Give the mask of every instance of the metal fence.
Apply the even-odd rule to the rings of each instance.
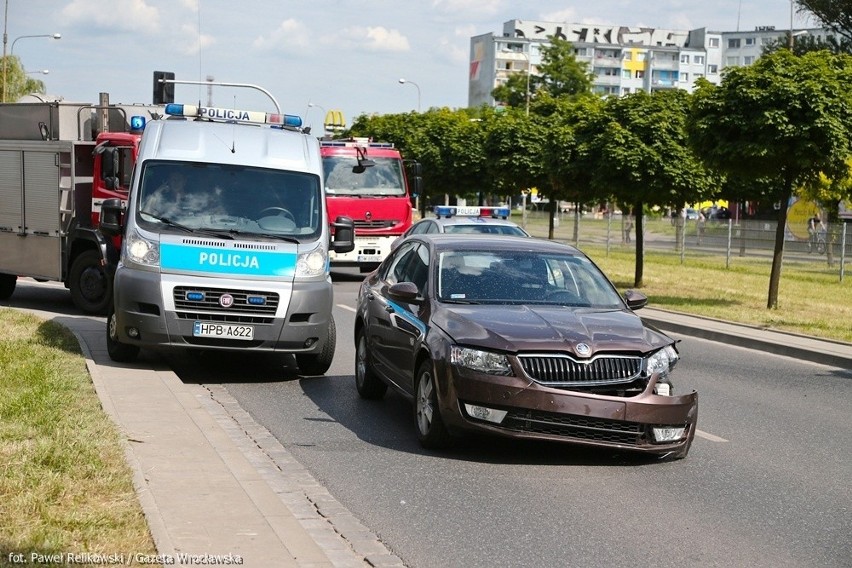
[[[775,246],[776,221],[756,220],[710,220],[702,222],[677,218],[646,216],[644,220],[644,250],[679,255],[684,262],[690,257],[714,255],[723,255],[728,266],[738,258],[763,259],[771,263]],[[610,215],[585,214],[577,218],[573,212],[560,212],[555,219],[554,239],[581,247],[585,245],[605,246],[608,252],[611,248],[626,248],[635,246],[636,221],[618,214]],[[852,229],[848,223],[827,224],[823,246],[810,243],[806,229],[785,230],[784,260],[811,263],[822,263],[827,270],[837,273],[842,282],[846,267],[852,258]],[[548,238],[548,213],[544,211],[528,211],[525,217],[516,211],[511,220],[523,226],[535,237]]]

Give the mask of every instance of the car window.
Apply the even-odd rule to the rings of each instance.
[[[438,298],[443,301],[462,301],[466,303],[523,304],[550,304],[604,308],[617,308],[623,306],[620,296],[603,273],[587,257],[556,253],[483,251],[447,251],[438,256]]]
[[[401,282],[411,282],[416,285],[420,294],[424,294],[428,277],[428,249],[421,243],[406,243],[397,250],[394,259],[388,265],[388,269],[384,277],[389,286]]]
[[[429,228],[434,223],[423,221],[415,224],[410,230],[409,234],[420,234],[428,232]]]
[[[440,233],[441,231],[441,227],[437,224],[439,223],[432,222],[427,222],[428,228],[429,229],[425,232],[429,234]]]

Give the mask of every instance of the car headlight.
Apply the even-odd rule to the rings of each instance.
[[[311,277],[321,276],[325,274],[328,266],[328,257],[327,253],[321,246],[308,252],[299,254],[297,259],[295,276],[304,278]]]
[[[660,373],[661,377],[666,377],[671,371],[679,359],[679,355],[673,346],[669,345],[649,356],[646,360],[646,370],[648,377],[655,373]]]
[[[456,346],[451,347],[451,363],[463,367],[479,372],[490,374],[508,376],[512,375],[512,371],[508,359],[505,355],[491,352]]]
[[[126,259],[131,262],[142,265],[155,267],[160,265],[160,247],[158,242],[143,237],[134,229],[125,239],[124,244],[124,248]]]

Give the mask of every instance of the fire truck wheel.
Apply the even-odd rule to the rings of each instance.
[[[109,285],[109,280],[101,263],[101,256],[97,250],[87,250],[79,255],[73,262],[69,276],[69,286],[73,302],[78,308],[87,313],[100,315],[105,313],[112,300],[111,289]]]
[[[327,336],[321,351],[317,354],[305,355],[296,354],[296,360],[300,375],[323,375],[330,368],[334,355],[336,344],[336,326],[333,317],[330,316],[327,331]]]
[[[17,275],[0,274],[0,300],[5,300],[9,298],[13,293],[15,289],[16,285]]]
[[[110,304],[107,316],[106,339],[108,354],[111,360],[122,363],[129,363],[135,360],[140,350],[138,346],[128,344],[120,343],[118,339],[117,328],[117,322],[113,305]]]
[[[13,274],[0,274],[0,300],[8,300],[9,298],[15,290],[15,286],[18,282],[18,277]]]

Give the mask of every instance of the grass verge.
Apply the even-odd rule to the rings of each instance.
[[[0,523],[0,566],[18,566],[21,561],[32,564],[31,554],[45,555],[141,553],[154,554],[155,548],[132,483],[132,473],[126,462],[123,446],[117,427],[103,411],[87,370],[77,339],[67,328],[15,310],[0,309],[0,325],[4,331],[0,344]]]

